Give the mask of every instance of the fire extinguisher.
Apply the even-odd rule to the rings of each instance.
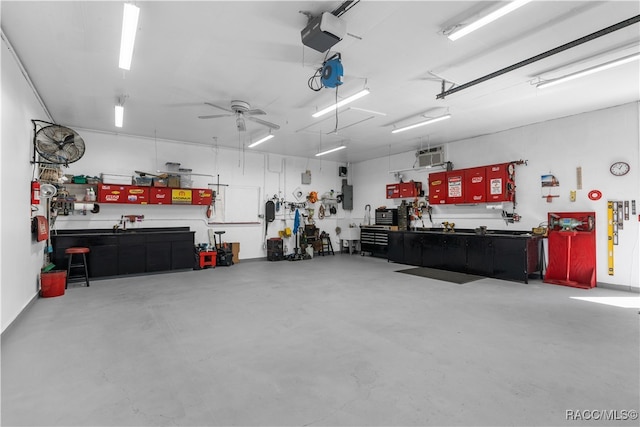
[[[31,182],[31,204],[36,205],[40,204],[40,183],[35,180]]]

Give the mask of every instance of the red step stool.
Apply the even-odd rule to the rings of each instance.
[[[215,251],[203,251],[199,252],[199,265],[201,269],[203,268],[212,267],[216,268],[216,264],[217,252]]]

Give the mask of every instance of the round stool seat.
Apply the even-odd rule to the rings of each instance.
[[[65,254],[85,254],[90,252],[90,249],[86,247],[70,247],[65,250]]]

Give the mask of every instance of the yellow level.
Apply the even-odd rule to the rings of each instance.
[[[614,209],[612,201],[608,201],[607,206],[607,235],[608,267],[608,275],[613,276],[614,274],[614,258],[613,254],[614,242],[614,238],[613,211]]]

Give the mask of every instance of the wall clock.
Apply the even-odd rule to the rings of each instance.
[[[613,163],[610,167],[610,171],[612,175],[617,176],[622,176],[628,173],[630,169],[630,168],[629,164],[625,162],[620,161]]]

